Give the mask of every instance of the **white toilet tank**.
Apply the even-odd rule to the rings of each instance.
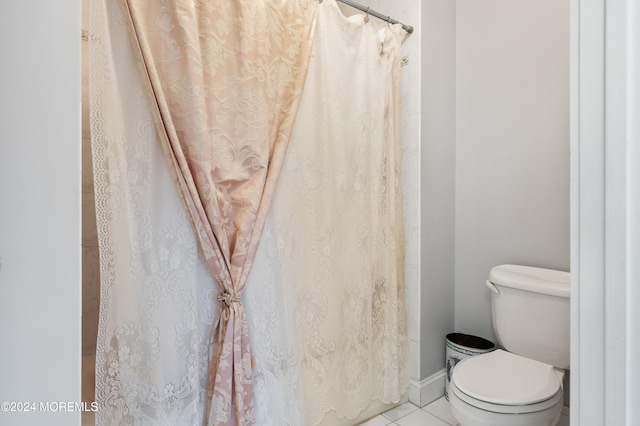
[[[570,362],[570,274],[566,272],[533,267],[512,265],[502,265],[492,268],[486,285],[492,292],[492,315],[494,330],[501,345],[508,351],[564,369],[568,369]]]

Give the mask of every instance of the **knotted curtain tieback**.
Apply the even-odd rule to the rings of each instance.
[[[217,300],[220,304],[221,307],[230,307],[233,302],[239,303],[241,301],[240,300],[239,296],[235,296],[227,292],[220,292],[217,296]]]

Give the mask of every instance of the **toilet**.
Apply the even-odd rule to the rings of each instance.
[[[494,330],[502,349],[465,359],[456,365],[450,382],[449,397],[453,414],[461,426],[555,426],[559,420],[564,402],[562,381],[565,371],[569,368],[570,326],[570,273],[534,267],[511,265],[500,265],[491,269],[486,285],[491,292],[492,318]]]

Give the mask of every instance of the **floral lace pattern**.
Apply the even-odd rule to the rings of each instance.
[[[324,0],[320,6],[309,72],[288,150],[245,294],[252,344],[255,354],[256,415],[263,425],[313,425],[322,423],[327,413],[333,412],[332,418],[353,419],[375,399],[387,403],[398,401],[408,385],[408,341],[404,303],[403,253],[404,249],[400,180],[399,95],[401,28],[363,20],[362,14],[347,18],[341,14],[334,0]]]
[[[96,424],[185,425],[241,423],[228,408],[232,393],[208,395],[209,375],[219,376],[227,387],[232,383],[209,368],[211,331],[218,317],[225,336],[247,335],[247,326],[254,355],[253,366],[254,410],[245,420],[263,426],[320,424],[328,411],[342,418],[354,418],[373,399],[389,402],[397,401],[408,385],[406,328],[403,305],[402,246],[399,176],[400,158],[397,134],[400,28],[376,25],[340,15],[334,0],[324,0],[319,8],[318,33],[314,35],[314,51],[296,125],[258,251],[254,259],[243,300],[248,322],[243,326],[239,292],[220,293],[210,267],[212,252],[201,248],[158,133],[148,82],[143,81],[129,35],[128,5],[121,1],[91,0],[90,83],[91,123],[101,275],[101,305],[96,360]],[[220,115],[230,125],[257,124],[256,112],[263,108],[252,90],[229,97],[228,108],[242,106],[249,116]],[[208,72],[220,79],[224,49],[218,42],[203,39],[200,45]],[[237,154],[254,166],[265,159],[236,148],[214,159],[221,164]],[[223,370],[231,369],[225,358],[235,350],[233,339],[216,346]],[[243,381],[253,362],[247,350],[236,362],[241,373],[234,379]],[[221,192],[231,195],[242,172],[238,168]],[[176,23],[160,15],[156,21],[158,35]],[[220,20],[207,28],[224,33],[232,27]],[[183,110],[195,130],[199,117]],[[227,2],[192,2],[203,8]],[[239,273],[234,260],[229,268],[241,276],[250,268]],[[177,91],[184,82],[178,79],[171,81]],[[182,52],[171,43],[163,44],[173,52]],[[228,233],[237,223],[225,223],[223,227]],[[186,3],[164,1],[167,8]],[[249,237],[229,243],[240,247]],[[233,333],[225,333],[224,327],[234,327]]]
[[[101,304],[96,353],[96,401],[99,406],[96,416],[96,425],[128,424],[185,425],[203,424],[207,404],[206,387],[208,364],[208,342],[217,310],[211,275],[198,249],[197,242],[158,139],[146,91],[133,54],[120,2],[93,1],[91,5],[91,29],[89,35],[90,94],[91,128],[101,275]],[[111,55],[118,51],[117,62]]]
[[[221,310],[214,327],[208,389],[211,399],[209,425],[254,425],[252,381],[252,361],[245,310],[239,299],[246,283],[290,136],[307,70],[317,9],[316,0],[245,0],[223,1],[173,0],[125,0],[132,35],[141,54],[142,65],[149,79],[158,111],[156,121],[161,141],[169,157],[207,263],[220,288]]]

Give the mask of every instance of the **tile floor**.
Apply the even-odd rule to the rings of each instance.
[[[443,397],[421,409],[410,403],[406,403],[360,424],[360,426],[459,426],[452,414],[449,402]],[[93,426],[95,421],[94,413],[90,412],[82,412],[82,426]],[[569,426],[569,418],[564,412],[557,426]]]
[[[459,424],[452,415],[449,402],[443,397],[420,409],[420,408],[408,402],[369,420],[361,424],[361,426],[386,426],[391,425],[396,426],[456,426]]]
[[[449,402],[443,397],[420,409],[420,408],[408,402],[373,418],[361,424],[360,426],[458,426],[459,424],[452,414]],[[557,426],[569,426],[569,418],[564,412]]]

